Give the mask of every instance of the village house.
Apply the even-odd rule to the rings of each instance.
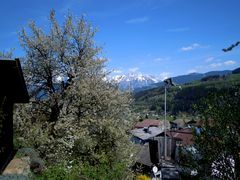
[[[143,171],[147,173],[152,172],[152,167],[155,166],[161,168],[162,177],[169,178],[173,178],[179,179],[179,172],[183,171],[175,165],[181,162],[180,153],[181,149],[194,149],[194,136],[193,131],[200,132],[201,121],[196,121],[192,119],[177,119],[173,121],[166,121],[166,136],[165,138],[164,125],[164,120],[148,119],[144,120],[136,123],[133,128],[130,132],[132,136],[131,141],[137,144],[140,144],[140,152],[138,153],[137,160],[135,166],[137,167],[141,167]],[[165,147],[165,140],[166,141],[166,149]],[[165,148],[167,153],[165,155]]]
[[[172,130],[168,130],[166,133],[167,137],[173,138],[174,139],[180,142],[182,146],[189,146],[193,145],[193,129],[191,128],[184,128],[186,129]],[[161,134],[160,135],[160,136],[164,136],[164,133],[163,133]]]
[[[29,97],[23,75],[19,60],[18,59],[12,60],[0,60],[0,80],[1,84],[0,93],[0,173],[2,172],[14,155],[13,138],[13,105],[16,103],[25,103],[29,102]]]
[[[192,119],[177,119],[173,121],[170,121],[171,130],[172,129],[176,129],[174,130],[185,128],[190,128],[196,125],[197,121],[196,121]]]
[[[151,127],[155,127],[164,128],[164,122],[163,120],[151,119],[145,119],[145,120],[137,122],[134,127],[135,128],[140,128]],[[168,130],[170,127],[170,125],[168,121],[167,120],[166,126]]]
[[[130,132],[132,135],[132,136],[131,140],[135,143],[140,144],[144,144],[148,142],[151,138],[155,137],[160,134],[164,131],[164,121],[160,120],[150,119],[146,119],[142,121],[136,123],[134,127]],[[170,128],[170,124],[168,122],[166,127],[169,129]]]
[[[153,137],[148,139],[147,143],[141,146],[141,148],[140,152],[138,156],[137,164],[141,166],[147,171],[151,170],[152,167],[155,166],[161,167],[162,176],[164,173],[166,177],[171,175],[173,172],[177,178],[178,171],[176,166],[175,165],[179,160],[179,152],[180,148],[184,147],[186,148],[190,148],[192,147],[194,142],[193,139],[193,129],[191,128],[184,128],[186,129],[170,130],[170,129],[166,131],[166,139],[167,149],[166,147],[167,153],[167,157],[164,157],[164,143],[165,139],[164,135],[164,131],[163,131],[159,134]]]

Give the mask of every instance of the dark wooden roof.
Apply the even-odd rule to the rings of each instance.
[[[4,60],[0,59],[0,96],[6,96],[11,99],[14,103],[25,103],[29,102],[29,97],[26,86],[21,67],[19,60],[20,59],[10,60]]]

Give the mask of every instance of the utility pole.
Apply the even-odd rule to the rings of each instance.
[[[166,131],[166,106],[167,108],[166,104],[167,106],[166,97],[167,87],[166,86],[167,86],[165,83],[165,97],[164,100],[165,98],[164,111],[164,158],[166,161],[167,153],[167,146]]]
[[[164,98],[165,102],[164,103],[164,158],[166,161],[167,155],[167,138],[166,131],[167,127],[166,127],[167,125],[166,120],[167,122],[166,118],[167,114],[166,112],[167,106],[166,97],[167,91],[167,87],[176,86],[176,84],[172,82],[172,79],[170,78],[166,79],[165,78],[164,83],[165,96]],[[180,85],[179,87],[181,88]]]

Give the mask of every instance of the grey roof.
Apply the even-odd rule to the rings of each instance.
[[[149,127],[147,132],[143,130],[148,128],[136,128],[130,131],[132,135],[139,138],[143,140],[147,140],[148,139],[156,136],[162,133],[164,130],[163,128],[155,127]]]

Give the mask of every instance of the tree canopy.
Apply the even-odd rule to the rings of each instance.
[[[195,142],[194,146],[196,149],[193,153],[187,154],[190,156],[185,156],[187,159],[185,164],[198,172],[198,176],[202,178],[212,177],[216,177],[218,179],[239,179],[240,175],[240,152],[239,148],[240,142],[240,123],[239,119],[240,115],[240,98],[239,84],[234,88],[227,90],[226,89],[216,92],[212,93],[209,97],[202,101],[201,105],[198,106],[198,111],[202,116],[201,118],[203,123],[201,133],[195,134]]]
[[[62,163],[69,166],[74,164],[92,166],[97,166],[101,164],[107,165],[106,174],[110,173],[111,169],[121,164],[122,169],[121,176],[126,176],[133,158],[134,153],[132,144],[129,140],[127,133],[132,122],[130,107],[131,101],[131,97],[127,94],[119,91],[118,87],[109,82],[107,79],[108,74],[105,68],[105,59],[100,58],[101,48],[96,45],[94,41],[94,37],[96,30],[88,23],[84,17],[76,18],[69,13],[61,26],[57,21],[54,11],[51,10],[49,19],[50,25],[48,30],[44,30],[37,26],[34,21],[30,22],[27,29],[23,29],[19,34],[21,44],[27,54],[24,60],[24,70],[25,76],[32,99],[30,104],[16,107],[15,124],[15,128],[18,135],[18,141],[24,146],[28,146],[36,148],[49,165]]]

